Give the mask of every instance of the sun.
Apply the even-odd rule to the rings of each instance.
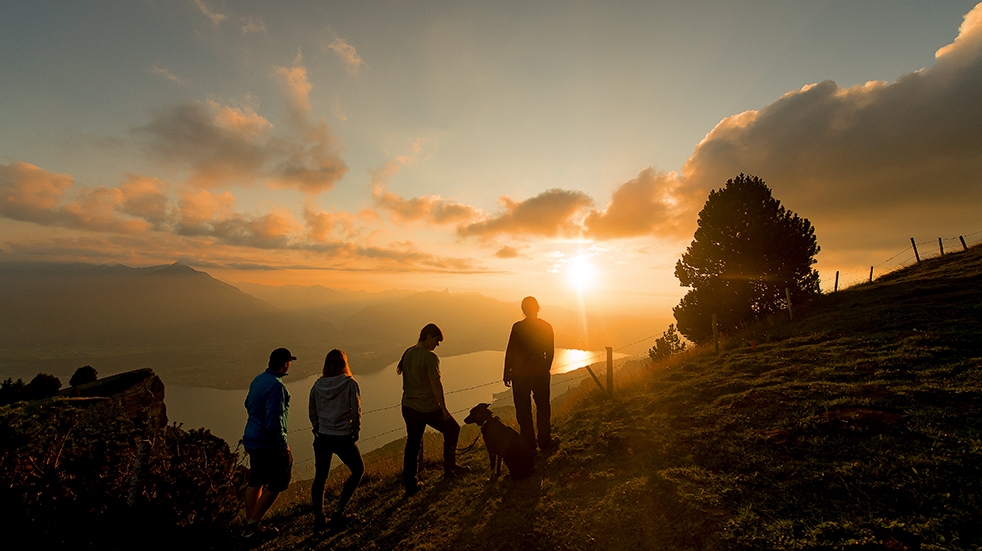
[[[567,264],[566,269],[566,275],[570,285],[576,288],[578,292],[582,293],[591,289],[595,282],[597,274],[597,267],[589,260],[589,256],[581,255],[571,259]]]

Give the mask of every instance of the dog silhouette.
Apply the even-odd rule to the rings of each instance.
[[[513,479],[522,479],[530,477],[534,470],[534,457],[531,450],[518,432],[506,425],[489,410],[489,404],[483,403],[472,408],[463,422],[477,424],[481,429],[481,433],[488,451],[492,473],[491,480],[496,480],[501,471],[501,464],[503,459]]]

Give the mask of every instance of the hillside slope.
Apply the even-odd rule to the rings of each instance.
[[[314,533],[301,485],[296,486],[296,505],[283,507],[270,521],[281,528],[281,536],[264,544],[262,549],[491,549],[496,550],[619,549],[977,549],[982,540],[982,247],[934,259],[866,285],[825,296],[809,310],[796,313],[797,320],[749,330],[724,342],[719,355],[700,349],[634,376],[619,375],[615,399],[602,401],[591,379],[553,417],[562,444],[556,454],[536,459],[537,474],[531,480],[488,483],[483,448],[461,457],[477,472],[448,485],[435,467],[424,474],[425,490],[406,500],[398,481],[398,456],[376,463],[349,507],[360,518],[343,534]]]

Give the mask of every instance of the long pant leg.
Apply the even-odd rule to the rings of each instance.
[[[342,461],[350,470],[350,476],[346,479],[337,503],[334,509],[334,513],[338,514],[342,513],[350,500],[358,485],[364,473],[364,465],[360,451],[355,442],[349,437],[339,437],[347,440],[347,443],[336,446],[336,452],[338,456]]]
[[[537,438],[538,444],[540,449],[545,449],[551,446],[551,416],[550,393],[550,374],[538,375],[532,377],[532,392],[536,408],[536,418]]]
[[[404,454],[404,459],[403,482],[407,488],[417,486],[418,480],[419,454],[422,448],[422,441],[426,423],[424,414],[413,409],[403,406],[402,410],[407,429],[407,439]]]
[[[325,484],[329,474],[333,455],[330,443],[327,436],[319,435],[315,437],[314,445],[315,459],[315,475],[311,489],[311,497],[312,509],[315,515],[323,515],[323,501]]]
[[[531,396],[532,388],[530,377],[526,376],[515,376],[512,381],[513,398],[516,411],[516,417],[519,424],[521,435],[532,451],[536,451],[536,439],[532,416]]]
[[[428,424],[443,434],[444,438],[443,447],[444,468],[445,472],[451,471],[456,464],[456,447],[459,439],[460,425],[451,415],[448,419],[443,419],[442,412],[436,412],[429,420]]]

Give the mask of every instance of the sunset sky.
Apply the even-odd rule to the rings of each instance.
[[[786,207],[813,222],[821,249],[818,259],[824,287],[830,289],[837,269],[851,282],[911,259],[910,238],[932,243],[982,239],[982,3],[949,0],[548,2],[385,2],[158,0],[59,2],[5,1],[0,18],[0,261],[61,261],[148,266],[180,261],[230,282],[291,283],[371,290],[397,289],[475,291],[511,302],[531,293],[547,304],[587,304],[589,308],[667,317],[684,292],[672,273],[688,242],[708,193],[742,172],[762,177]]]

